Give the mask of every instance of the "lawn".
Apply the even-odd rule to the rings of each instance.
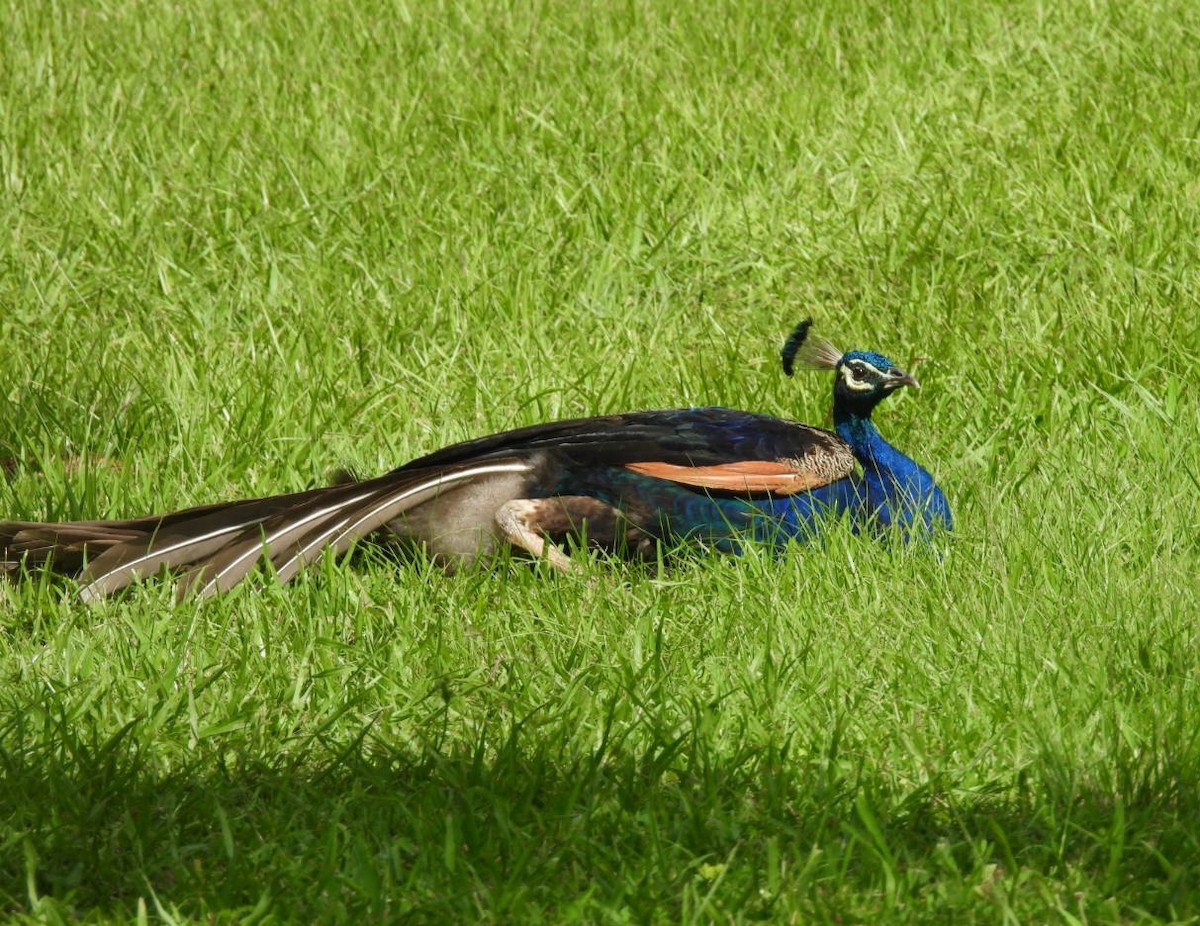
[[[708,0],[704,2],[175,2],[12,0],[0,17],[0,517],[42,519],[128,515],[318,485],[341,466],[369,476],[456,440],[548,419],[642,408],[721,404],[826,424],[830,375],[781,375],[778,345],[801,316],[842,347],[879,350],[917,371],[925,387],[881,407],[880,428],[938,476],[956,512],[955,539],[940,551],[881,545],[834,524],[822,544],[728,558],[688,555],[655,571],[582,556],[583,574],[563,577],[515,560],[445,576],[428,561],[364,549],[280,587],[266,576],[217,601],[175,603],[162,582],[89,608],[60,580],[0,586],[0,918],[15,922],[1147,923],[1200,921],[1200,401],[1200,6],[1188,0],[1062,1]]]

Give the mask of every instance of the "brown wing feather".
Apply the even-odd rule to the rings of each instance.
[[[781,461],[751,460],[704,466],[690,466],[650,461],[626,464],[626,468],[637,473],[686,485],[723,491],[786,495],[818,488],[850,474],[853,470],[853,457],[847,460],[822,456],[814,459]]]

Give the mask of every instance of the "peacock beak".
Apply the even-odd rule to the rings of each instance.
[[[900,369],[893,367],[888,374],[888,378],[885,382],[886,387],[890,390],[897,389],[904,386],[910,386],[916,389],[920,389],[920,385],[915,376]]]

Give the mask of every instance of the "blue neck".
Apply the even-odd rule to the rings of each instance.
[[[844,408],[841,403],[835,403],[834,414],[835,431],[850,447],[864,469],[876,469],[903,478],[907,469],[919,466],[888,443],[873,423],[869,409],[864,413],[857,409]]]
[[[835,430],[850,446],[863,469],[859,489],[865,496],[866,507],[880,521],[886,524],[900,522],[907,525],[922,521],[927,527],[938,525],[950,529],[951,517],[947,501],[929,473],[921,466],[887,442],[870,419],[872,407],[860,408],[835,400],[834,413]]]

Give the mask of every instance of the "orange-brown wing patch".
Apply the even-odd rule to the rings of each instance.
[[[826,474],[799,470],[796,465],[775,461],[739,461],[734,463],[696,467],[658,462],[626,463],[626,468],[636,473],[696,487],[735,492],[767,492],[784,495],[817,488],[831,481]]]

